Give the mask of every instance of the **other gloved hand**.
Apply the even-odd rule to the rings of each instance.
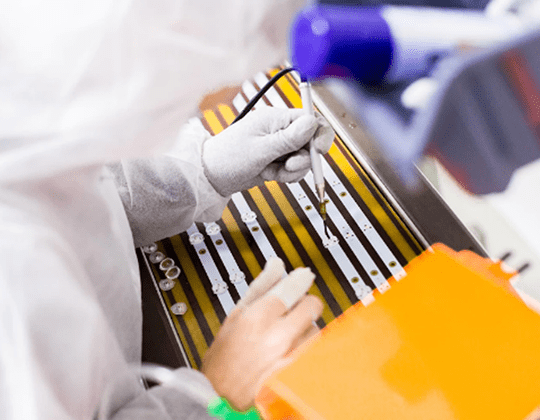
[[[318,330],[311,323],[321,315],[323,308],[322,302],[316,297],[305,293],[311,286],[315,277],[309,268],[298,268],[283,279],[284,269],[283,261],[272,258],[266,265],[262,273],[252,282],[248,291],[224,322],[212,345],[205,355],[201,370],[208,378],[219,395],[226,398],[235,409],[243,411],[252,405],[263,380],[278,367],[286,363],[286,356],[304,339]]]
[[[228,196],[235,192],[244,190],[271,180],[283,182],[297,182],[305,176],[311,167],[311,163],[308,146],[310,140],[314,139],[317,150],[321,153],[327,153],[334,139],[334,132],[322,115],[309,115],[303,109],[285,109],[266,107],[250,113],[244,118],[215,136],[211,137],[204,143],[202,157],[206,177],[215,189],[223,196]],[[275,160],[291,153],[284,162],[275,162]]]

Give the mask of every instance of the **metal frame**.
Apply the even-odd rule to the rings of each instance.
[[[361,164],[365,170],[405,223],[422,243],[426,247],[437,242],[441,242],[457,251],[467,249],[485,257],[487,253],[448,206],[432,185],[417,168],[419,181],[414,190],[409,189],[394,172],[379,151],[376,143],[356,117],[352,116],[342,103],[323,85],[313,85],[313,98],[314,104],[330,123],[336,132]]]
[[[336,132],[362,166],[381,193],[387,199],[398,215],[425,248],[437,242],[441,242],[456,250],[468,249],[486,257],[486,252],[452,211],[425,177],[419,172],[419,183],[414,191],[408,189],[398,177],[378,150],[376,143],[363,127],[361,123],[347,111],[344,105],[324,85],[313,85],[313,98],[314,104],[330,123]],[[157,351],[153,337],[146,337],[146,348],[152,361],[175,367],[189,364],[178,336],[168,309],[164,302],[146,255],[138,251],[142,282],[151,282],[159,301],[154,296],[152,305],[157,306],[162,321],[144,319],[147,324],[145,330],[151,333],[145,335],[161,336]],[[163,321],[171,326],[163,332],[164,327]]]

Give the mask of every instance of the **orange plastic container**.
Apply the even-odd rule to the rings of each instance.
[[[265,419],[348,420],[431,420],[519,420],[538,418],[531,415],[540,404],[540,316],[528,308],[514,293],[508,282],[512,274],[505,273],[498,264],[467,251],[457,253],[438,243],[406,266],[407,275],[367,307],[357,304],[325,328],[319,335],[296,351],[291,364],[273,374],[265,383],[255,403]]]

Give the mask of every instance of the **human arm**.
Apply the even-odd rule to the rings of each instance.
[[[331,146],[334,136],[333,130],[321,115],[310,116],[297,109],[286,109],[264,108],[252,113],[215,136],[211,136],[195,118],[183,126],[173,148],[163,155],[145,159],[127,160],[108,166],[113,174],[131,226],[136,246],[140,246],[178,233],[188,228],[194,221],[209,222],[219,219],[231,194],[263,183],[269,179],[284,182],[296,182],[303,178],[312,165],[306,145],[313,139],[318,150],[325,154]],[[282,156],[288,157],[282,162],[275,161]]]
[[[183,368],[176,372],[179,381],[189,382],[191,389],[198,392],[184,392],[169,386],[158,387],[145,391],[132,368],[138,364],[134,357],[128,357],[140,336],[129,336],[129,328],[123,326],[123,320],[130,325],[140,320],[140,308],[124,298],[130,295],[130,283],[119,282],[121,276],[91,281],[76,253],[65,240],[54,233],[43,233],[43,226],[33,226],[27,217],[17,226],[12,223],[9,230],[1,229],[0,249],[5,258],[0,265],[0,300],[2,311],[0,326],[0,398],[6,420],[22,418],[26,420],[88,419],[109,390],[113,389],[111,418],[115,420],[134,419],[162,420],[207,419],[206,408],[209,400],[218,394],[212,389],[221,390],[219,381],[209,380],[199,372]],[[234,344],[245,340],[245,329],[233,329],[227,333],[222,333],[213,346],[213,367],[206,370],[209,377],[215,376],[215,372],[228,372],[225,379],[232,377],[238,365],[227,358],[238,349]],[[305,272],[303,281],[290,283],[301,299],[314,277]],[[254,349],[260,352],[265,344],[266,330],[259,330],[255,336]],[[280,359],[282,354],[274,351],[270,359],[266,358],[262,367],[269,367]],[[252,375],[246,375],[249,385],[255,382],[260,371],[258,363]],[[291,331],[285,317],[275,316],[276,322],[282,319],[283,331]],[[277,271],[278,275],[270,277],[270,286],[280,279],[282,271]],[[307,314],[308,319],[319,316],[316,304],[313,311]],[[250,368],[242,358],[242,368]],[[262,313],[251,311],[249,317]],[[234,327],[235,322],[227,321],[227,325]],[[251,396],[256,392],[256,388],[251,388]],[[255,298],[263,292],[257,291]],[[267,308],[260,306],[263,313]],[[285,299],[290,305],[291,299]]]
[[[192,120],[182,127],[173,148],[166,153],[150,158],[126,160],[107,166],[113,176],[131,227],[135,245],[142,246],[163,238],[172,236],[187,229],[194,221],[209,222],[219,219],[229,198],[220,195],[208,181],[203,171],[202,158],[203,143],[211,136],[197,120]]]

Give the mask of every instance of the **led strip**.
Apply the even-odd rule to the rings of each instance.
[[[344,273],[348,281],[358,298],[366,305],[373,299],[370,287],[364,283],[356,269],[346,255],[341,247],[334,245],[327,247]],[[299,184],[287,184],[296,197],[299,204],[304,211],[323,242],[327,239],[326,235],[319,225],[321,225],[320,216],[316,210],[305,210],[314,207]],[[288,108],[275,89],[271,88],[266,94],[272,105],[281,108]],[[374,282],[381,293],[388,289],[389,285],[382,275],[378,274],[378,276],[374,276]],[[242,85],[244,92],[250,100],[257,92],[256,88],[252,85],[248,88],[248,81]],[[268,80],[264,74],[261,73],[257,75],[257,83],[264,85]],[[245,102],[242,98],[234,104],[239,113],[244,106]],[[368,255],[369,259],[372,263],[370,271],[375,270],[379,273],[379,270]],[[365,250],[362,245],[362,250],[367,254]],[[377,277],[381,276],[382,280]],[[316,221],[311,219],[317,219]]]
[[[406,274],[401,265],[377,232],[374,228],[369,220],[354,200],[347,191],[334,171],[324,158],[323,161],[325,178],[341,201],[349,211],[351,215],[384,263],[396,280],[403,278]],[[265,95],[274,107],[289,108],[277,92],[273,86]],[[256,83],[262,87],[268,82],[268,78],[264,73],[260,72],[255,76]],[[310,172],[306,178],[310,187],[315,193],[312,173]],[[377,285],[384,283],[374,276],[374,283]],[[255,87],[251,90],[247,89],[244,82],[244,91],[256,91]],[[339,216],[342,218],[340,213],[338,211]],[[361,248],[365,248],[360,244]]]
[[[244,93],[250,100],[257,95],[258,92],[254,85],[248,81],[246,81],[242,84],[242,88],[244,92]],[[268,105],[264,102],[265,101],[261,98],[253,109],[267,107]],[[243,110],[237,108],[237,110],[239,113]]]
[[[265,94],[265,95],[272,105],[277,108],[288,108],[285,102],[277,92],[273,86]],[[260,71],[255,77],[255,81],[259,86],[260,88],[264,87],[269,80],[265,74]]]
[[[196,251],[199,259],[212,285],[212,289],[218,298],[224,310],[227,315],[231,312],[235,305],[235,304],[228,290],[228,285],[223,279],[208,250],[204,241],[204,235],[199,232],[195,224],[194,224],[186,231],[189,237],[190,242]]]
[[[366,237],[383,261],[394,277],[398,280],[402,278],[405,274],[404,269],[395,256],[381,237],[367,217],[346,189],[327,161],[323,158],[323,165],[325,177],[334,192],[350,214],[352,218],[360,228]],[[308,173],[311,177],[310,187],[313,184],[312,175]]]
[[[240,269],[221,232],[220,226],[216,223],[204,223],[207,235],[211,237],[214,248],[215,248],[229,275],[229,280],[235,287],[240,297],[243,297],[249,287],[245,279],[246,277],[244,272]]]
[[[232,200],[240,213],[242,220],[246,225],[258,246],[265,259],[268,260],[273,257],[276,257],[276,253],[270,242],[266,236],[262,228],[257,219],[256,213],[252,211],[245,199],[241,193],[237,193],[232,195]]]
[[[251,209],[240,192],[236,194],[233,194],[232,199],[241,215],[242,219],[250,231],[254,239],[266,260],[277,255],[276,253],[262,229],[256,218],[256,214]],[[246,81],[242,84],[245,95],[250,99],[257,94],[257,89],[250,83]],[[237,95],[233,104],[239,114],[247,104],[247,103],[241,95]],[[262,100],[258,103],[264,103]]]
[[[385,243],[356,203],[325,161],[326,165],[325,170],[325,175],[327,182],[331,185],[333,190],[350,214],[352,218],[362,231],[392,275],[398,280],[405,276],[405,271],[401,265]],[[332,219],[342,235],[349,243],[355,254],[359,255],[363,253],[367,254],[370,261],[372,261],[367,252],[346,221],[341,213],[329,199],[332,204],[327,210],[329,218]],[[313,184],[313,176],[310,171],[305,178],[311,190],[316,194]],[[371,276],[374,282],[377,286],[381,280],[378,276]]]
[[[305,193],[302,187],[298,184],[288,184],[289,189],[296,199],[312,226],[318,234],[325,246],[336,261],[355,293],[358,299],[362,301],[366,305],[373,300],[371,288],[364,283],[360,275],[341,247],[336,237],[333,237],[329,240],[326,236],[321,218],[316,207],[312,203]],[[384,288],[379,291],[384,292]]]
[[[333,221],[339,232],[342,238],[346,241],[356,257],[368,274],[373,282],[381,292],[386,291],[390,286],[380,271],[380,269],[373,260],[365,248],[354,233],[352,229],[341,213],[330,199],[327,205],[327,213],[329,218]],[[313,180],[307,179],[308,184]]]

